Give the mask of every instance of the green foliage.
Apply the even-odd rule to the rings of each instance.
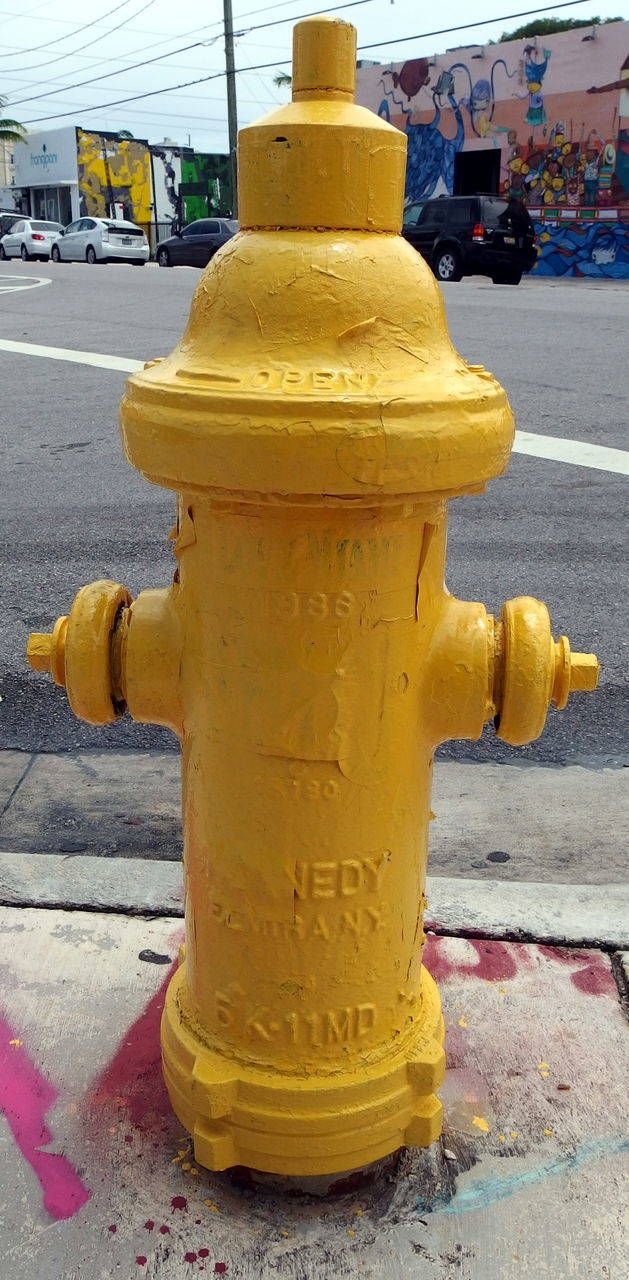
[[[26,138],[26,130],[20,123],[11,119],[2,116],[2,110],[8,100],[0,95],[0,142],[15,143],[24,141]]]
[[[275,86],[280,87],[290,86],[292,83],[292,76],[286,73],[282,72],[274,77],[273,82]]]
[[[498,43],[537,36],[545,36],[578,28],[590,28],[594,26],[623,21],[622,17],[617,17],[601,19],[599,16],[588,19],[571,19],[539,18],[524,24],[511,32],[503,32]]]

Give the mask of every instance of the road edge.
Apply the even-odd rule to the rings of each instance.
[[[544,942],[549,944],[623,950],[629,948],[629,886],[624,884],[578,885],[428,876],[425,930],[440,934]],[[129,915],[182,917],[184,913],[181,863],[177,861],[148,861],[141,859],[84,855],[0,853],[0,906],[95,911]]]

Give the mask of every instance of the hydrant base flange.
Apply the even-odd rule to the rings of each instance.
[[[438,988],[424,967],[421,974],[422,1012],[417,1035],[406,1043],[404,1050],[345,1073],[277,1074],[226,1057],[204,1045],[181,1013],[185,1003],[185,964],[170,981],[162,1021],[162,1058],[165,1079],[174,1111],[185,1128],[194,1136],[194,1158],[205,1168],[217,1171],[240,1165],[266,1172],[295,1177],[346,1172],[367,1165],[405,1146],[429,1146],[441,1133],[443,1107],[435,1093],[444,1078],[445,1060],[443,1048],[445,1033]]]

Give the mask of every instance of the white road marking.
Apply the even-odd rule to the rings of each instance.
[[[27,343],[4,339],[0,339],[0,351],[6,351],[10,353],[47,358],[126,372],[135,372],[144,368],[144,362],[124,358],[117,356]]]
[[[43,286],[52,283],[51,278],[29,277],[0,274],[0,294],[14,292]]]
[[[596,469],[623,475],[629,475],[629,451],[563,438],[516,430],[513,452],[550,461]],[[59,360],[130,373],[143,369],[144,362],[111,355],[20,342],[0,338],[0,351]]]
[[[622,475],[629,475],[629,451],[612,448],[566,438],[542,435],[517,430],[513,452],[547,460],[611,472]]]

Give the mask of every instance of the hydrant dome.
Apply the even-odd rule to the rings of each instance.
[[[122,430],[127,458],[149,479],[162,485],[291,496],[325,493],[341,498],[367,494],[459,493],[478,489],[506,467],[513,436],[512,416],[505,393],[489,372],[468,366],[449,343],[441,294],[427,266],[400,236],[350,232],[249,232],[239,233],[211,262],[196,291],[186,332],[171,356],[129,379],[121,412]]]
[[[240,133],[238,158],[241,231],[211,261],[194,296],[187,332],[170,357],[129,379],[120,417],[126,456],[149,480],[170,487],[233,492],[251,499],[291,500],[323,493],[335,498],[476,492],[507,466],[514,424],[504,391],[485,369],[468,367],[449,342],[442,299],[429,267],[398,234],[403,217],[406,135],[354,102],[356,29],[338,19],[314,17],[296,25],[293,49],[293,101]]]

